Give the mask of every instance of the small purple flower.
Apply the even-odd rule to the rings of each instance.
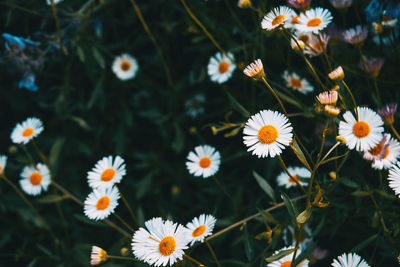
[[[370,74],[375,78],[378,76],[381,69],[385,61],[385,59],[383,58],[368,58],[364,56],[362,56],[362,59],[359,65],[360,68],[366,72]]]
[[[2,36],[5,40],[6,39],[5,47],[7,50],[10,49],[10,45],[16,45],[20,47],[23,51],[26,47],[26,45],[39,45],[39,42],[35,42],[28,39],[12,35],[7,33],[3,33]]]
[[[333,6],[337,9],[341,9],[349,7],[352,3],[354,1],[350,0],[330,0],[330,2],[332,5]]]
[[[360,44],[362,42],[367,38],[368,32],[368,28],[365,26],[358,25],[354,28],[352,28],[347,30],[343,32],[343,38],[346,42],[351,44],[354,45]]]
[[[377,112],[381,117],[385,124],[389,125],[394,123],[394,113],[396,112],[397,108],[397,103],[389,103],[391,104],[387,104],[377,111]]]
[[[34,74],[30,72],[25,72],[20,82],[19,83],[18,88],[20,88],[24,87],[29,90],[32,91],[37,91],[38,89],[37,85],[35,83],[35,74]]]
[[[311,255],[314,259],[319,260],[320,260],[326,257],[326,256],[328,252],[326,249],[321,249],[323,248],[316,247],[312,253]]]
[[[310,5],[311,1],[312,0],[288,0],[288,5],[294,8],[304,10],[308,9]]]

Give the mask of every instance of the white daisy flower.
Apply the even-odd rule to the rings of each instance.
[[[199,115],[204,113],[205,109],[204,107],[206,102],[206,98],[205,95],[201,94],[196,94],[191,98],[187,100],[186,101],[184,105],[185,105],[186,112],[190,117],[195,118]]]
[[[87,173],[89,186],[94,189],[97,188],[110,188],[115,184],[120,182],[123,177],[126,173],[126,170],[124,160],[120,156],[116,156],[113,163],[112,155],[107,157],[104,157],[96,163],[93,169]]]
[[[370,265],[358,255],[354,253],[348,253],[350,254],[343,253],[343,254],[333,261],[332,264],[333,267],[370,267]]]
[[[381,152],[380,157],[375,159],[372,164],[372,168],[377,169],[388,169],[392,167],[397,161],[400,155],[400,143],[395,139],[390,136],[390,134],[386,134],[387,138],[386,140],[385,149]]]
[[[286,6],[280,6],[275,8],[266,15],[264,17],[261,24],[262,28],[270,31],[274,29],[280,25],[284,25],[286,21],[291,20],[293,16],[294,18],[297,14],[290,8]]]
[[[106,261],[107,261],[107,252],[103,249],[97,246],[92,246],[91,259],[90,264],[93,265],[98,265]]]
[[[210,215],[201,214],[199,217],[195,217],[192,221],[192,222],[187,223],[186,227],[189,231],[188,232],[188,238],[190,241],[192,246],[196,241],[203,242],[205,237],[211,235],[216,222],[216,218],[214,216]]]
[[[288,227],[283,230],[283,239],[286,245],[295,247],[297,242],[299,243],[299,247],[300,251],[299,250],[297,254],[299,254],[305,250],[306,250],[312,241],[311,234],[312,236],[312,231],[308,224],[305,224],[302,233],[300,233],[298,228],[296,226],[296,229],[289,225]]]
[[[267,264],[267,267],[290,267],[292,262],[293,254],[295,252],[293,252],[286,256],[285,256],[278,260]],[[308,267],[309,265],[309,261],[306,259],[296,265],[296,267]],[[284,250],[288,250],[293,249],[295,248],[292,246],[290,247],[285,247],[277,251],[275,251],[273,255],[275,255],[279,253]],[[298,256],[300,253],[295,254]]]
[[[333,18],[329,10],[321,8],[322,7],[318,7],[313,9],[308,10],[304,13],[301,13],[299,18],[298,19],[299,22],[300,23],[296,24],[296,28],[300,31],[306,32],[310,32],[311,31],[317,34],[319,32],[318,31],[322,30],[327,27],[327,25],[331,22]]]
[[[41,163],[37,163],[36,168],[33,166],[25,166],[21,174],[20,175],[22,179],[20,181],[21,188],[29,195],[35,196],[41,194],[42,190],[46,192],[51,182],[50,177],[50,172],[47,166]]]
[[[370,149],[377,144],[382,138],[383,127],[383,122],[380,116],[372,110],[366,107],[357,107],[359,119],[357,122],[353,115],[349,110],[343,114],[344,121],[340,121],[339,126],[339,135],[345,138],[347,147],[350,149],[355,149],[358,151],[366,151]]]
[[[7,156],[3,155],[0,155],[0,174],[1,176],[4,172],[6,166],[7,160]]]
[[[311,85],[306,79],[302,79],[295,73],[290,73],[286,70],[283,74],[282,76],[285,81],[287,86],[296,90],[304,94],[309,93],[307,92],[312,92],[314,88]]]
[[[13,143],[20,144],[26,144],[32,139],[40,134],[43,130],[43,125],[40,119],[32,117],[33,118],[28,118],[24,121],[20,123],[17,123],[11,134],[11,139]]]
[[[252,116],[247,122],[243,131],[244,135],[244,144],[249,147],[247,151],[250,151],[259,157],[274,157],[281,154],[283,149],[288,146],[292,139],[292,128],[291,124],[285,116],[277,111],[267,110],[263,110]]]
[[[396,195],[400,195],[400,161],[398,161],[394,166],[393,165],[389,171],[388,179],[389,181],[389,187],[393,189]]]
[[[141,228],[134,233],[132,241],[132,247],[133,253],[138,259],[146,262],[151,265],[160,266],[166,266],[168,263],[171,267],[177,260],[182,260],[184,254],[183,250],[188,248],[186,244],[190,241],[187,238],[187,229],[181,225],[168,220],[164,221],[160,217],[154,218],[145,222],[145,225],[147,229]]]
[[[348,43],[354,45],[358,44],[362,42],[366,39],[368,34],[368,30],[367,26],[364,26],[358,25],[354,28],[352,28],[347,30],[343,32],[343,39]]]
[[[220,163],[220,154],[215,148],[208,145],[204,145],[202,146],[198,146],[194,148],[195,152],[190,151],[187,157],[186,165],[189,172],[195,176],[203,176],[204,179],[213,175],[218,171]]]
[[[55,5],[63,1],[64,0],[53,0],[54,5]],[[47,5],[51,5],[51,1],[50,0],[46,0]]]
[[[288,172],[292,175],[293,179],[284,171],[280,173],[277,177],[277,182],[279,186],[285,186],[286,190],[297,185],[296,181],[300,183],[302,186],[307,185],[307,183],[300,180],[299,178],[305,178],[307,179],[311,177],[311,173],[307,168],[303,167],[288,167]]]
[[[326,51],[330,36],[329,36],[325,34],[320,34],[318,35],[312,34],[308,44],[305,45],[304,54],[306,54],[312,56],[316,56],[321,55],[324,51],[325,50]]]
[[[214,57],[210,57],[209,63],[207,67],[207,72],[210,77],[211,81],[216,82],[220,84],[226,82],[232,75],[236,67],[234,63],[230,59],[231,57],[234,61],[234,57],[232,53],[228,53],[229,57],[225,55],[220,52],[217,52]]]
[[[137,60],[132,56],[128,54],[123,54],[121,55],[116,57],[113,62],[112,66],[112,70],[115,74],[120,80],[127,80],[131,79],[135,77],[139,67]]]
[[[92,193],[89,194],[84,203],[84,212],[86,216],[90,219],[95,220],[101,220],[106,218],[113,213],[115,209],[118,205],[118,200],[120,197],[117,187],[106,188],[100,187],[101,188],[94,189]]]

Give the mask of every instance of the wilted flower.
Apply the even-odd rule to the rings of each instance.
[[[331,5],[338,9],[341,9],[349,7],[352,3],[352,0],[330,0]]]
[[[305,10],[309,8],[311,1],[312,0],[288,0],[288,5],[294,8],[302,10]]]
[[[319,102],[323,105],[336,105],[336,104],[338,97],[338,92],[336,91],[326,91],[321,93],[316,97]]]
[[[90,265],[97,265],[106,261],[107,259],[107,252],[101,248],[97,246],[92,246],[91,259]]]
[[[340,81],[344,79],[344,72],[342,67],[340,66],[339,66],[328,74],[329,78],[334,81]]]
[[[325,105],[324,110],[324,111],[330,115],[335,116],[339,115],[340,113],[340,109],[334,106],[330,105]]]
[[[237,5],[238,5],[239,8],[247,8],[251,6],[251,0],[239,0]]]
[[[347,30],[343,32],[343,37],[346,42],[352,44],[352,45],[356,45],[361,43],[367,38],[368,32],[368,28],[365,26],[357,25],[356,28],[352,28]]]
[[[382,108],[377,111],[377,112],[381,117],[385,124],[390,125],[394,123],[394,113],[396,112],[397,108],[397,103],[390,103],[392,104],[387,104]]]
[[[265,75],[262,62],[261,59],[257,59],[243,70],[244,74],[255,79],[262,79]]]
[[[362,55],[362,59],[359,64],[359,67],[365,71],[366,72],[370,74],[374,77],[377,77],[385,61],[385,59],[383,58],[376,58],[378,57],[370,58],[368,59],[367,57],[363,56]]]

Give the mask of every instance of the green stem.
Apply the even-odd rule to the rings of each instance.
[[[291,180],[295,182],[304,193],[306,193],[305,189],[304,188],[300,183],[297,178],[296,180],[291,174],[285,164],[281,156],[279,155],[278,154],[278,158],[280,162],[282,167],[284,170],[289,176]]]
[[[141,261],[135,258],[131,257],[119,256],[109,255],[107,254],[106,258],[109,259],[113,259],[128,260],[137,262],[141,262]]]
[[[61,31],[58,18],[57,11],[54,2],[54,0],[50,0],[52,12],[55,20],[57,31],[57,39],[59,44],[60,50],[60,51],[64,51],[63,48],[61,37]]]
[[[32,144],[36,152],[39,156],[42,162],[46,165],[48,164],[46,156],[41,152],[34,139],[32,140]]]
[[[393,124],[390,124],[389,126],[392,131],[396,136],[399,141],[400,139],[400,135],[399,134],[394,127]]]
[[[205,267],[205,265],[194,259],[188,255],[186,254],[182,255],[189,260],[193,262],[199,266],[201,267]]]
[[[358,110],[357,106],[356,101],[350,89],[347,84],[346,84],[344,80],[341,81],[343,85],[344,86],[351,97],[354,107],[356,115],[357,122],[359,120],[358,111]]]
[[[117,187],[118,190],[121,197],[131,216],[136,225],[139,226],[139,222],[135,215],[134,214],[134,213],[131,207],[119,188]]]
[[[204,241],[213,257],[218,267],[221,267],[221,265],[218,260],[214,251],[211,246],[207,240]]]

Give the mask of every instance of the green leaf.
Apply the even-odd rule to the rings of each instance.
[[[289,214],[291,218],[293,223],[296,223],[297,212],[292,201],[291,200],[283,191],[281,195],[281,196],[284,202]]]
[[[372,242],[378,237],[378,234],[375,234],[373,235],[361,242],[352,249],[351,252],[352,252],[356,253],[360,251],[370,244]]]
[[[277,225],[278,223],[274,217],[267,211],[266,210],[258,209],[258,210],[262,217],[265,223],[272,223]]]
[[[290,249],[286,250],[283,250],[278,253],[275,255],[265,258],[265,259],[267,262],[271,262],[276,261],[290,254],[296,250],[294,249]]]
[[[306,223],[310,217],[312,212],[312,209],[310,208],[308,208],[302,212],[297,216],[296,221],[297,223],[302,224]]]
[[[302,163],[305,167],[311,171],[311,168],[308,163],[305,156],[300,147],[295,139],[293,139],[293,141],[290,145],[290,146],[296,155],[297,157]]]
[[[53,167],[55,163],[56,163],[58,159],[63,146],[65,142],[65,137],[58,137],[52,146],[49,155],[49,160],[48,160],[50,168],[51,167]]]
[[[347,178],[343,177],[341,177],[340,179],[339,177],[339,182],[348,187],[355,188],[359,188],[359,185],[355,182]]]
[[[184,147],[184,134],[181,129],[177,123],[174,123],[175,134],[175,138],[171,145],[174,151],[178,153],[182,151]]]
[[[69,116],[66,118],[70,119],[75,122],[82,128],[87,131],[91,130],[91,128],[85,120],[79,117],[75,116]]]
[[[304,109],[298,100],[299,99],[294,99],[286,95],[279,91],[275,90],[275,91],[280,98],[285,101],[297,107],[302,110]]]
[[[80,60],[80,61],[84,63],[85,61],[85,56],[83,51],[81,47],[79,46],[76,47],[78,56]]]
[[[296,258],[294,262],[294,266],[296,266],[302,261],[309,257],[317,246],[317,243],[313,242],[313,243],[307,246],[307,247],[300,255],[296,256]]]
[[[249,112],[239,103],[237,101],[227,90],[226,93],[231,104],[234,109],[241,113],[244,117],[249,118],[251,116],[250,112]]]
[[[98,97],[100,97],[102,92],[103,92],[103,77],[101,77],[97,82],[93,90],[92,91],[91,96],[87,104],[87,109],[91,109],[97,101]]]
[[[355,191],[351,193],[351,195],[356,196],[361,196],[359,197],[363,196],[367,196],[371,195],[371,192],[363,191]]]
[[[257,182],[263,191],[274,201],[276,201],[275,195],[273,190],[272,188],[266,180],[255,171],[252,172],[252,173]]]
[[[103,69],[105,68],[105,61],[103,57],[98,50],[94,47],[92,47],[92,52],[95,59],[99,66]]]
[[[43,197],[39,199],[38,198],[38,202],[43,203],[53,203],[61,201],[64,199],[68,198],[67,196],[63,195],[48,195]]]
[[[245,253],[248,260],[249,261],[254,258],[253,257],[254,253],[251,245],[250,240],[247,229],[247,225],[245,225],[244,228],[243,233],[244,231],[244,239]]]

